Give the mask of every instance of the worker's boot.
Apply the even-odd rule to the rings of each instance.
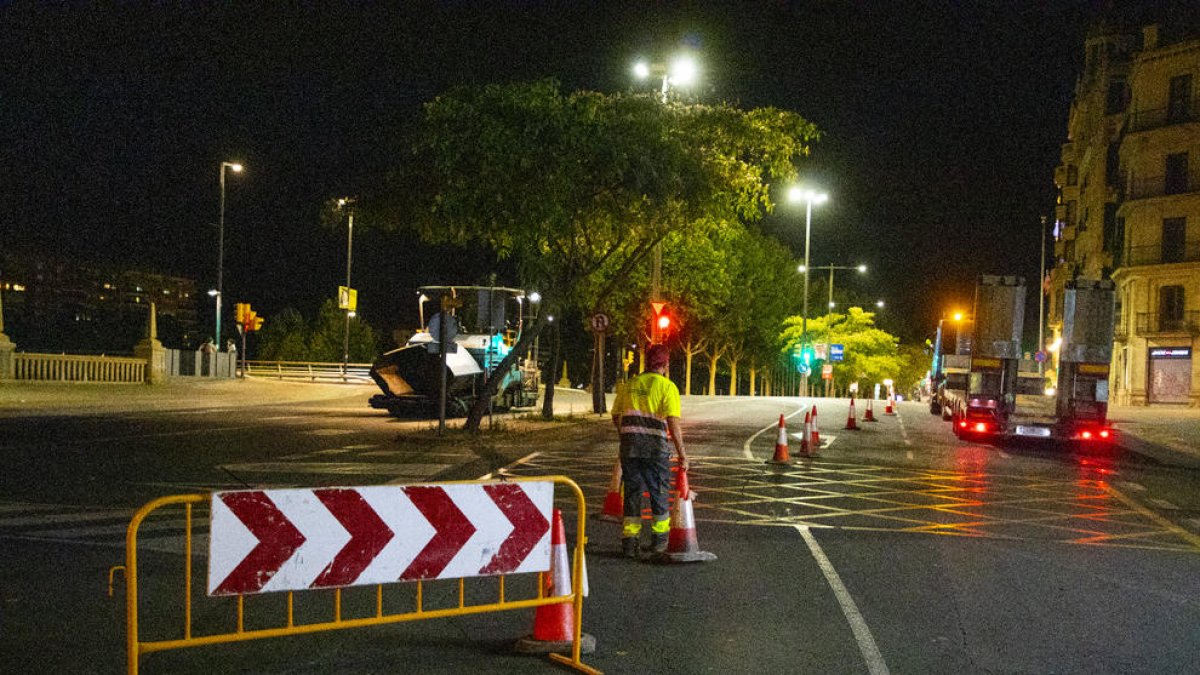
[[[652,533],[651,540],[651,554],[657,556],[663,554],[666,552],[668,544],[668,533]]]
[[[622,554],[624,558],[637,559],[639,556],[639,541],[638,537],[624,537],[622,540]]]

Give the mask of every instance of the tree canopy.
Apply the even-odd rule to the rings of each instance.
[[[524,283],[538,287],[548,310],[567,304],[589,310],[605,303],[658,242],[670,235],[684,238],[709,236],[715,228],[754,222],[771,208],[770,183],[791,179],[818,134],[816,127],[794,113],[770,108],[745,111],[731,105],[663,104],[650,95],[610,95],[593,92],[563,93],[555,81],[457,88],[427,103],[409,155],[392,179],[390,194],[394,225],[414,229],[427,243],[484,244],[502,257],[514,260]],[[485,407],[478,406],[466,423],[476,429]],[[519,344],[511,358],[522,356],[526,348]],[[526,334],[531,341],[541,325]]]
[[[844,361],[832,362],[834,382],[839,386],[844,386],[853,381],[864,383],[877,383],[898,377],[905,362],[898,351],[898,339],[885,331],[874,327],[874,314],[857,307],[850,307],[847,313],[833,313],[807,319],[808,339],[810,343],[842,344],[844,348]],[[790,355],[803,339],[803,319],[799,315],[785,319],[782,337],[783,351]]]

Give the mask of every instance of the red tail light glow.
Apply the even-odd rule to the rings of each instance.
[[[1109,438],[1111,434],[1110,430],[1106,429],[1102,429],[1099,433],[1100,438],[1104,439],[1108,439]]]
[[[1085,430],[1080,433],[1080,437],[1085,440],[1090,440],[1092,437],[1092,431]]]
[[[987,424],[982,422],[975,423],[975,431],[980,432],[987,432]]]
[[[960,429],[961,428],[965,428],[969,425],[968,424],[965,420],[963,420],[959,422]]]

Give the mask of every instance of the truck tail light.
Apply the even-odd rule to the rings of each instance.
[[[1080,433],[1080,437],[1084,440],[1088,440],[1092,439],[1093,433],[1089,430],[1085,430]]]
[[[1103,429],[1099,431],[1099,437],[1102,439],[1109,439],[1111,435],[1110,429]]]
[[[983,422],[979,422],[975,424],[974,429],[975,431],[980,433],[988,431],[988,425]]]

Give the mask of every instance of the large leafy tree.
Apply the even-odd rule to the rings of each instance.
[[[900,374],[904,361],[898,350],[898,338],[874,326],[874,314],[857,307],[850,307],[847,313],[832,313],[822,316],[809,318],[807,322],[809,341],[813,343],[842,344],[844,348],[844,361],[832,362],[834,383],[841,388],[854,381],[858,381],[863,385],[878,383],[886,379],[895,379]],[[785,320],[781,341],[784,354],[789,354],[801,343],[803,335],[803,317],[793,316]]]
[[[686,236],[705,223],[753,221],[771,207],[767,186],[774,179],[789,178],[817,135],[815,127],[795,114],[773,109],[744,111],[731,106],[665,105],[646,95],[606,95],[594,92],[563,93],[554,81],[455,89],[427,104],[409,156],[395,177],[391,196],[397,224],[415,229],[428,243],[483,243],[503,258],[513,258],[523,279],[542,290],[547,313],[569,304],[589,310],[602,303],[670,232]],[[542,318],[499,367],[503,368],[522,356],[545,323]],[[487,403],[482,396],[466,421],[467,429],[477,430]]]

